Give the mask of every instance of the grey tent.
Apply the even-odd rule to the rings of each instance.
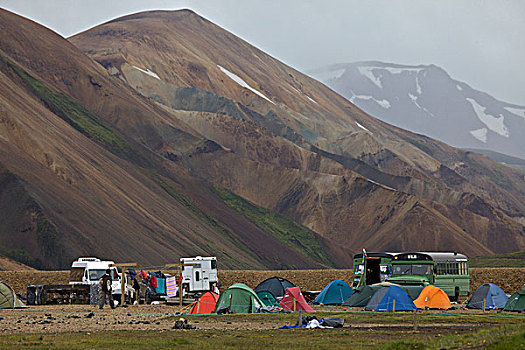
[[[16,295],[14,291],[9,285],[4,282],[0,281],[0,309],[17,308],[22,308],[27,307],[19,299]]]
[[[287,288],[295,287],[291,282],[283,278],[277,277],[273,277],[268,279],[267,279],[260,283],[254,290],[256,293],[264,291],[268,291],[279,301],[284,295]]]

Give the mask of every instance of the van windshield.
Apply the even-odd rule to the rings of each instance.
[[[89,279],[92,281],[98,280],[104,275],[105,271],[104,269],[93,269],[89,270]]]

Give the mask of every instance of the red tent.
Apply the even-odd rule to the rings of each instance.
[[[297,311],[301,309],[306,312],[315,312],[315,310],[308,305],[301,292],[299,287],[294,287],[292,288],[287,288],[283,297],[280,303],[281,307],[285,309],[293,311]]]
[[[213,312],[215,308],[219,295],[216,293],[209,291],[202,295],[189,311],[189,314],[209,314]]]

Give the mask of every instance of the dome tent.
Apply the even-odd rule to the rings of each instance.
[[[217,301],[219,297],[218,294],[212,291],[208,291],[203,294],[193,306],[190,310],[189,314],[209,314],[213,312],[215,308]]]
[[[259,297],[266,307],[273,307],[275,306],[280,307],[279,303],[277,301],[273,295],[272,296],[271,292],[265,291],[261,291],[256,293],[258,297]]]
[[[272,277],[265,280],[255,287],[254,291],[256,292],[267,291],[271,293],[277,300],[283,297],[285,293],[287,288],[296,287],[291,282],[286,279],[279,277]]]
[[[360,307],[365,307],[374,294],[381,286],[376,284],[374,285],[367,285],[361,286],[355,289],[353,294],[343,303],[343,306]]]
[[[339,280],[334,280],[327,285],[314,300],[314,303],[329,305],[339,305],[346,301],[353,293],[352,289],[345,281]]]
[[[9,285],[4,282],[0,281],[0,309],[19,308],[24,308],[27,306],[23,302],[19,300],[14,291]]]
[[[411,299],[405,291],[401,288],[395,285],[383,285],[376,291],[366,306],[364,310],[383,311],[407,311],[416,309],[416,307]]]
[[[258,312],[260,308],[264,306],[264,303],[262,302],[254,291],[244,284],[240,283],[236,283],[231,286],[220,295],[214,311],[218,314],[225,313],[254,313]]]
[[[525,311],[525,289],[516,292],[511,295],[508,300],[506,304],[505,303],[504,311],[516,311],[521,312]]]
[[[433,285],[427,285],[420,294],[418,298],[414,302],[417,308],[422,309],[426,308],[435,309],[450,309],[452,306],[449,298],[447,294],[441,289]]]
[[[467,308],[478,309],[483,309],[483,307],[486,309],[500,309],[504,308],[508,298],[504,291],[496,285],[491,283],[486,283],[479,287],[472,295],[470,299],[467,303]]]

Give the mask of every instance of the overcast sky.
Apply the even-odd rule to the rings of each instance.
[[[506,102],[525,105],[525,0],[369,0],[178,0],[0,0],[0,6],[41,23],[66,37],[121,15],[152,9],[172,9],[189,8],[293,67],[302,71],[335,63],[369,60],[377,60],[402,64],[435,64],[445,69],[453,77]]]

